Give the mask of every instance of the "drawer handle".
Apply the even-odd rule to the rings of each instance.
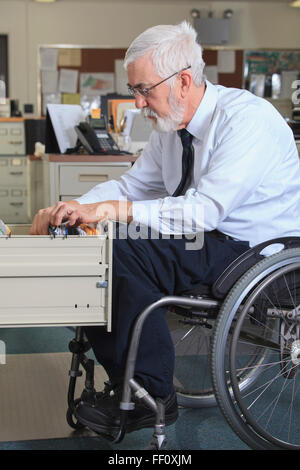
[[[24,142],[22,141],[10,141],[7,143],[14,145],[20,145]]]
[[[80,174],[78,177],[79,182],[104,182],[108,180],[108,175],[98,174]]]
[[[23,202],[11,202],[10,205],[13,206],[18,207],[23,206]]]
[[[10,175],[16,176],[23,175],[23,171],[14,171],[10,172]]]

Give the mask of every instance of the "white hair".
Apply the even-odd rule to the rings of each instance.
[[[203,71],[205,64],[202,57],[202,48],[197,41],[197,34],[193,27],[186,21],[184,21],[176,25],[160,25],[149,28],[138,36],[130,45],[126,53],[124,61],[124,67],[126,71],[128,66],[132,62],[152,51],[151,56],[155,71],[160,77],[165,78],[186,67],[191,66],[191,74],[193,81],[196,86],[200,86],[204,79]],[[170,80],[170,86],[174,82]]]

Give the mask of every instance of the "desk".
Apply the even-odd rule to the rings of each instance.
[[[97,184],[113,179],[119,179],[132,165],[139,156],[127,155],[110,156],[108,155],[74,155],[46,154],[39,161],[33,157],[29,157],[29,169],[30,181],[29,185],[30,217],[31,220],[39,209],[52,205],[59,201],[75,199],[88,191]]]

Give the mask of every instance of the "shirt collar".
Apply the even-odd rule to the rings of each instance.
[[[210,124],[216,107],[217,101],[217,89],[213,84],[206,80],[206,89],[203,97],[200,104],[195,113],[192,119],[186,128],[193,136],[201,140],[202,140],[205,133]]]

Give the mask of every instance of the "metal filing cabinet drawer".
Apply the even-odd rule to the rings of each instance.
[[[1,219],[8,223],[23,223],[27,221],[27,196],[25,188],[15,187],[6,187],[0,186],[0,211]]]
[[[108,235],[90,236],[82,237],[76,236],[62,237],[14,235],[10,237],[0,236],[0,280],[1,286],[0,327],[31,326],[88,325],[105,325],[110,332],[111,326],[111,280],[112,258],[112,229],[110,225]]]
[[[81,195],[88,191],[97,184],[113,179],[119,179],[125,171],[131,167],[131,163],[125,163],[116,165],[116,164],[108,165],[110,163],[98,164],[94,166],[66,165],[61,165],[59,169],[59,195]]]
[[[22,186],[26,187],[27,179],[27,157],[25,156],[21,157],[17,156],[16,157],[8,156],[0,156],[0,185],[11,186]]]
[[[13,122],[5,121],[0,123],[0,155],[25,155],[25,139],[24,122]]]

